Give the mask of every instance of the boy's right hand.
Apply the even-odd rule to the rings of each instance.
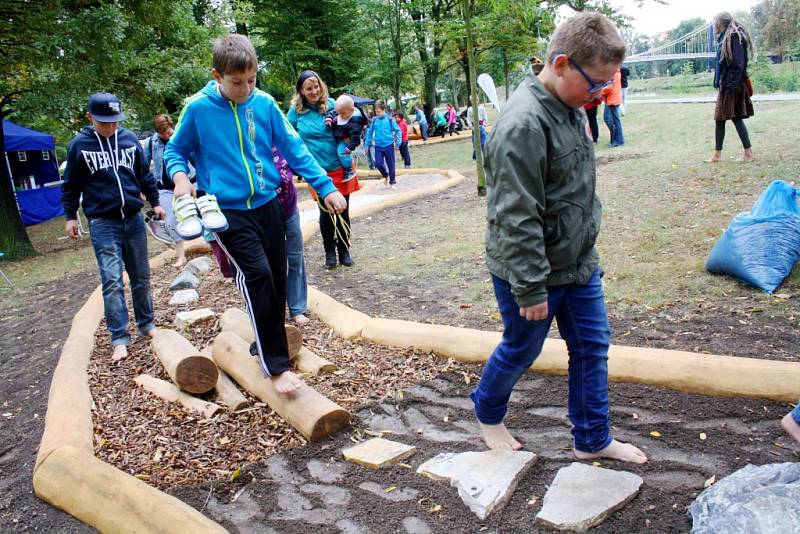
[[[68,237],[72,239],[78,239],[78,220],[67,220],[65,226],[65,231]]]
[[[548,305],[547,301],[542,303],[528,307],[520,308],[520,316],[530,321],[538,321],[546,319],[548,315]]]
[[[173,181],[175,185],[175,188],[173,192],[174,197],[177,198],[187,194],[190,195],[192,194],[192,185],[187,176],[185,172],[179,171],[173,177]]]

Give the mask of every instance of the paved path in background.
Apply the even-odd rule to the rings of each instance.
[[[673,103],[677,104],[690,103],[712,103],[716,102],[716,95],[699,95],[701,96],[681,97],[675,97],[648,99],[636,99],[632,98],[627,101],[633,104],[656,104]],[[790,94],[772,94],[756,95],[751,98],[755,102],[782,101],[795,101],[800,100],[800,93],[792,93]]]

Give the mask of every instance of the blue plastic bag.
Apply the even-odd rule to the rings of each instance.
[[[795,264],[800,258],[800,207],[797,200],[799,191],[784,181],[774,181],[761,195],[750,212],[741,213],[736,216],[713,248],[706,263],[706,268],[709,272],[730,275],[742,281],[757,287],[771,294],[791,272]]]

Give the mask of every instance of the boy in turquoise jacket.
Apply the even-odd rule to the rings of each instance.
[[[213,50],[213,79],[200,92],[187,99],[174,134],[165,150],[164,157],[168,174],[175,182],[175,198],[192,193],[187,175],[189,156],[194,158],[198,190],[215,195],[228,224],[228,229],[217,233],[216,239],[236,269],[236,283],[243,295],[256,335],[255,344],[264,374],[270,377],[278,393],[294,393],[303,383],[289,370],[289,359],[284,320],[285,316],[287,263],[284,218],[275,192],[281,180],[273,162],[272,146],[276,147],[295,171],[306,178],[330,210],[339,212],[345,208],[344,198],[337,191],[323,169],[318,165],[270,95],[255,88],[258,63],[254,48],[246,37],[233,34],[216,41]]]
[[[374,140],[375,146],[375,165],[383,177],[386,185],[393,188],[396,183],[395,170],[395,147],[399,147],[402,137],[402,133],[396,121],[386,114],[386,103],[382,100],[377,100],[375,104],[375,116],[371,122],[365,138],[365,146],[369,147]]]

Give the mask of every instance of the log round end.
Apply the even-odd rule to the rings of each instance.
[[[201,355],[184,358],[176,367],[175,376],[176,385],[181,389],[189,393],[198,394],[206,393],[215,387],[218,377],[218,369],[213,360]]]
[[[343,409],[339,408],[330,411],[321,417],[315,424],[309,439],[312,443],[335,434],[347,426],[350,422],[351,417],[350,413]]]

